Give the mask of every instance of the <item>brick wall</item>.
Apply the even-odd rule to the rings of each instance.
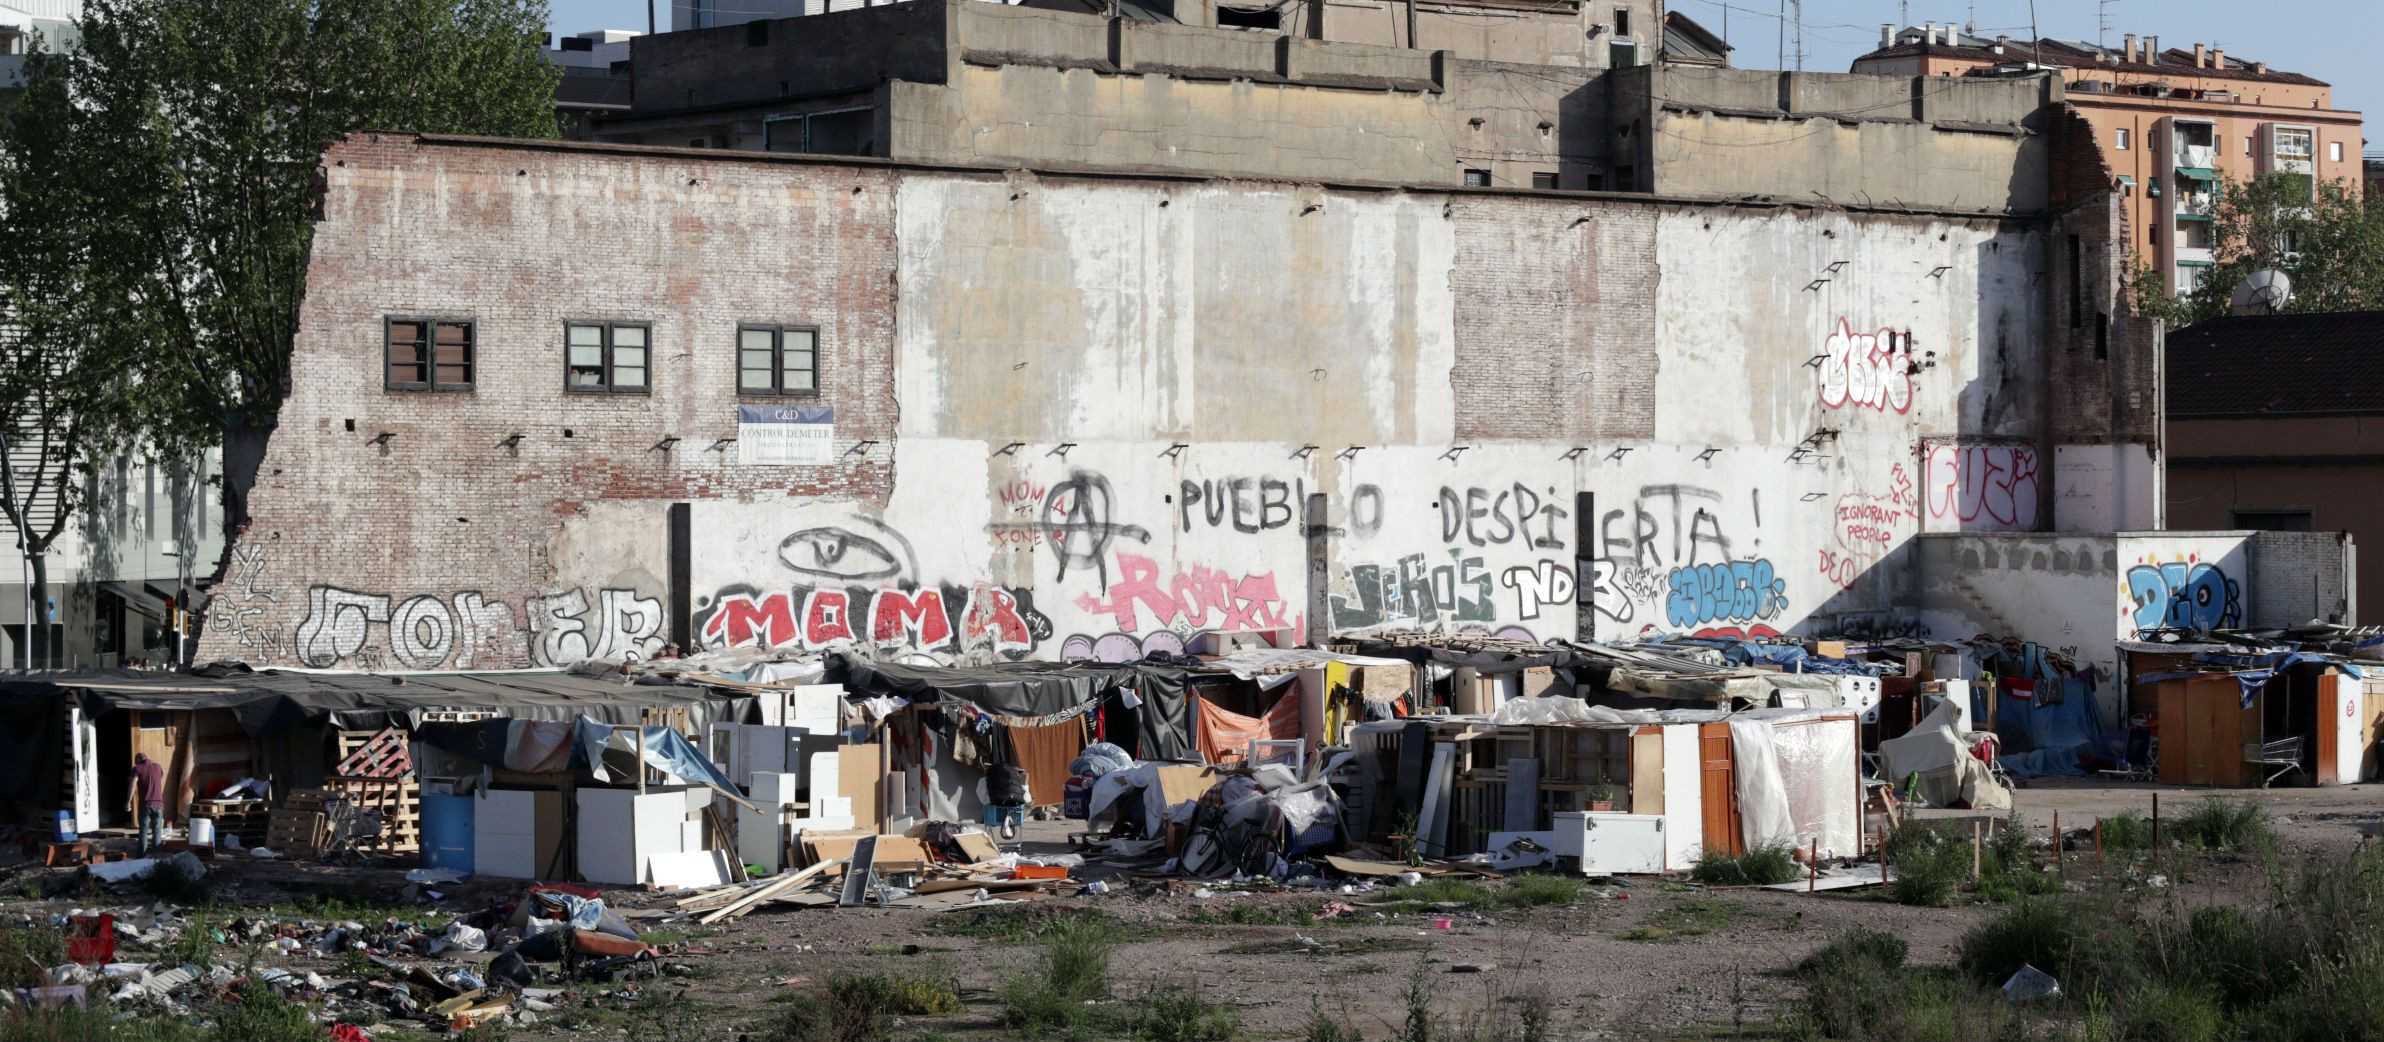
[[[1653,431],[1655,366],[1649,356],[1654,337],[1656,288],[1661,276],[1655,257],[1656,206],[1601,203],[1555,213],[1543,199],[1460,198],[1450,205],[1459,232],[1451,280],[1456,303],[1455,386],[1459,438],[1583,439],[1648,436]]]
[[[2053,141],[2052,177],[2056,216],[2048,244],[2046,292],[2053,343],[2049,430],[2056,443],[2099,443],[2117,441],[2153,444],[2158,427],[2157,373],[2163,336],[2157,320],[2135,314],[2127,284],[2137,259],[2131,254],[2127,207],[2092,128],[2070,105],[2056,109],[2049,128]]]
[[[2249,546],[2250,596],[2245,623],[2251,627],[2297,626],[2315,621],[2353,624],[2350,611],[2352,597],[2353,545],[2347,532],[2259,532],[2252,537]]]
[[[891,484],[892,177],[876,167],[508,149],[368,133],[335,143],[322,161],[327,187],[292,359],[292,388],[251,493],[252,520],[211,608],[199,658],[406,667],[508,664],[529,662],[530,593],[557,593],[555,625],[577,617],[590,646],[607,639],[659,645],[644,602],[632,622],[595,618],[603,591],[556,588],[557,522],[600,501],[641,503],[620,516],[655,545],[620,588],[661,589],[667,504],[699,496],[789,500],[829,493],[882,501]],[[740,321],[819,326],[821,403],[834,408],[838,449],[872,438],[880,444],[831,468],[732,467],[737,403],[735,388],[735,336]],[[455,316],[475,322],[478,373],[470,394],[385,391],[382,320],[392,314]],[[563,321],[600,319],[651,324],[651,394],[587,395],[564,392]],[[416,653],[377,662],[365,629],[394,618],[415,623]],[[336,575],[341,587],[300,585]]]

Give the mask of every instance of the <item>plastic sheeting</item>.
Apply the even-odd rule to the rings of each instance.
[[[2003,741],[2004,751],[1997,761],[2016,777],[2033,777],[2059,774],[2074,775],[2086,773],[2078,761],[2078,751],[2088,748],[2103,729],[2092,680],[2074,676],[2036,680],[2036,698],[2015,698],[2009,690],[1999,690],[1995,731]],[[2050,699],[2044,697],[2047,685],[2059,685],[2059,697]]]
[[[1832,717],[1815,714],[1784,714],[1768,717],[1747,713],[1728,718],[1744,841],[1749,848],[1782,845],[1804,848],[1817,840],[1824,856],[1846,856],[1857,852],[1860,829],[1859,759],[1855,721],[1850,717]]]
[[[1942,703],[1908,734],[1879,743],[1883,770],[1890,781],[1899,784],[1916,773],[1920,778],[1920,796],[1933,806],[1948,807],[1960,805],[1981,810],[2008,810],[2011,805],[2009,793],[1993,779],[1985,764],[1978,760],[1957,728],[1959,714],[1952,704]]]

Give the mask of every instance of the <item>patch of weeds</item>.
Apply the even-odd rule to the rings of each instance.
[[[0,1009],[0,1042],[199,1042],[207,1037],[200,1029],[178,1020],[162,1018],[121,1019],[104,1005],[91,1009],[70,1006],[54,1011],[11,1005]]]
[[[337,961],[337,975],[350,978],[367,979],[377,976],[381,971],[374,963],[370,955],[361,950],[349,949],[341,951]]]
[[[1089,1014],[1087,1005],[1108,995],[1108,964],[1119,935],[1115,925],[1099,917],[1081,916],[1048,921],[1031,935],[1041,949],[1033,966],[1026,973],[1004,980],[998,992],[1003,1003],[1002,1024],[1028,1036],[1041,1037],[1078,1027]]]
[[[2243,853],[2263,853],[2275,850],[2277,838],[2264,808],[2248,801],[2218,797],[2208,797],[2198,801],[2192,809],[2167,826],[2166,838],[2181,845],[2216,852]]]
[[[27,900],[40,900],[44,895],[44,889],[41,880],[37,877],[28,875],[18,881],[15,889],[20,898]]]
[[[63,933],[46,929],[0,928],[0,985],[12,988],[44,986],[48,984],[47,970],[66,961]]]
[[[1740,902],[1723,898],[1698,897],[1681,899],[1655,913],[1645,923],[1619,936],[1624,940],[1657,941],[1707,934],[1731,924],[1748,912]]]
[[[1876,930],[1856,929],[1834,940],[1799,965],[1795,975],[1806,985],[1807,999],[1780,1024],[1780,1037],[1803,1040],[1836,1039],[1896,1042],[1988,1042],[2043,1037],[2044,1031],[1988,989],[1970,984],[1943,968],[1907,965],[1908,946],[1897,936]]]
[[[192,873],[176,860],[159,860],[150,871],[139,880],[140,887],[148,896],[181,908],[205,907],[213,902],[212,889],[202,873]]]
[[[309,920],[349,921],[371,924],[392,920],[418,920],[439,916],[441,912],[432,908],[387,903],[376,893],[361,890],[336,889],[311,893],[291,902],[277,904],[266,910],[272,915]]]
[[[1072,920],[1098,925],[1120,941],[1138,939],[1156,934],[1154,928],[1126,924],[1112,920],[1099,910],[1058,910],[1027,905],[1003,907],[948,913],[938,917],[930,926],[928,933],[941,936],[971,938],[1000,943],[1024,943],[1034,940],[1054,923]]]
[[[1388,972],[1388,968],[1378,963],[1369,961],[1356,964],[1346,968],[1345,972],[1352,975],[1363,975],[1378,974]]]
[[[223,1009],[209,1035],[210,1042],[320,1042],[324,1030],[313,1022],[306,1007],[276,995],[268,988],[252,986],[245,991],[241,999]]]
[[[1430,942],[1407,937],[1330,938],[1307,943],[1296,936],[1243,942],[1222,949],[1221,954],[1244,955],[1285,955],[1332,956],[1430,950]]]
[[[1909,825],[1894,831],[1887,844],[1886,855],[1890,867],[1889,898],[1901,904],[1923,906],[1943,906],[1951,903],[1969,874],[1972,856],[1969,842],[1945,830],[1917,825]]]
[[[1399,1042],[1431,1042],[1438,1033],[1439,1025],[1431,1006],[1432,989],[1429,984],[1428,964],[1420,959],[1409,975],[1407,984],[1402,993],[1404,1016],[1395,1039]]]
[[[1228,1042],[1240,1036],[1239,1016],[1226,1007],[1208,1002],[1201,997],[1198,986],[1169,982],[1154,986],[1141,1000],[1132,1024],[1132,1036],[1144,1042]]]
[[[1502,896],[1509,904],[1519,907],[1532,907],[1550,905],[1568,905],[1577,901],[1586,884],[1586,880],[1576,876],[1549,874],[1524,875],[1513,880]]]
[[[2220,1042],[2240,1036],[2229,1035],[2229,1019],[2215,990],[2196,984],[2162,980],[2136,989],[2124,996],[2110,1012],[2112,1042]]]
[[[1995,918],[1972,928],[1958,943],[1958,966],[1964,975],[1981,986],[1999,987],[2025,963],[2053,976],[2069,994],[2083,995],[2097,989],[2112,995],[2122,994],[2134,979],[2137,949],[2132,910],[2102,899],[2058,897],[2022,899]]]
[[[1451,877],[1426,879],[1417,885],[1394,888],[1389,893],[1389,902],[1404,907],[1419,909],[1440,905],[1456,905],[1469,910],[1479,910],[1491,907],[1498,902],[1494,893],[1486,887],[1467,879]]]
[[[1362,1033],[1347,1024],[1348,1017],[1346,1012],[1338,1018],[1327,1015],[1320,998],[1312,998],[1311,1015],[1298,1037],[1301,1042],[1363,1042]]]
[[[2127,810],[2100,820],[2100,841],[2104,856],[2129,859],[2149,849],[2152,844],[2150,821],[2136,810]]]
[[[1691,865],[1691,879],[1706,886],[1733,886],[1768,885],[1789,882],[1804,874],[1789,846],[1771,845],[1756,848],[1737,854],[1701,851]]]
[[[200,921],[186,921],[179,931],[165,943],[160,952],[161,960],[173,965],[195,965],[204,967],[210,964],[217,948],[211,927]]]

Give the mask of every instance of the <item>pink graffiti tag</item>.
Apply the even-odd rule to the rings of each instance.
[[[1106,600],[1090,594],[1079,595],[1076,604],[1087,613],[1111,615],[1119,632],[1134,633],[1143,631],[1147,612],[1150,628],[1166,627],[1178,621],[1195,629],[1300,629],[1300,616],[1288,612],[1272,573],[1236,577],[1215,569],[1197,565],[1163,581],[1160,566],[1150,558],[1123,552],[1117,554],[1121,577],[1111,583]]]
[[[1927,507],[1930,521],[1957,521],[1965,529],[2031,529],[2036,525],[2040,490],[2037,453],[2031,447],[2015,445],[1968,445],[1940,444],[1929,447],[1925,471]]]
[[[1883,328],[1874,333],[1855,334],[1846,320],[1841,319],[1838,329],[1828,337],[1819,371],[1819,393],[1821,402],[1831,410],[1852,406],[1903,414],[1909,411],[1912,399],[1910,334]]]

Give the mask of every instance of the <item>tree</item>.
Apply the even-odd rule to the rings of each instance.
[[[0,510],[27,535],[27,554],[47,546],[25,527],[39,519],[21,507],[51,495],[63,514],[76,504],[92,459],[133,446],[169,457],[239,440],[251,465],[284,400],[315,205],[316,168],[321,149],[342,133],[363,129],[551,137],[558,132],[552,97],[559,71],[540,54],[546,16],[544,0],[88,0],[73,45],[28,62],[25,94],[0,131],[0,294],[21,345],[0,368],[0,429],[15,441],[42,440],[42,451],[14,453],[24,467],[0,466]],[[245,474],[227,474],[223,513],[228,531],[245,518]]]
[[[2228,315],[2231,291],[2248,276],[2267,267],[2283,270],[2292,278],[2292,296],[2284,311],[2297,313],[2384,309],[2384,199],[2361,199],[2353,182],[2330,180],[2313,185],[2307,175],[2274,172],[2245,182],[2228,179],[2219,186],[2213,211],[2214,263],[2193,291],[2169,299],[2163,274],[2146,265],[2137,269],[2134,287],[2138,312],[2162,318],[2173,328]]]
[[[97,231],[116,218],[99,186],[108,172],[107,158],[74,133],[73,103],[62,77],[51,75],[56,56],[32,54],[27,87],[0,138],[0,300],[8,319],[0,334],[0,512],[14,528],[29,575],[26,639],[27,665],[44,665],[49,604],[46,592],[48,554],[87,500],[92,485],[90,461],[118,450],[129,438],[131,383],[125,375],[134,365],[139,339],[112,264],[95,250],[107,239]]]

